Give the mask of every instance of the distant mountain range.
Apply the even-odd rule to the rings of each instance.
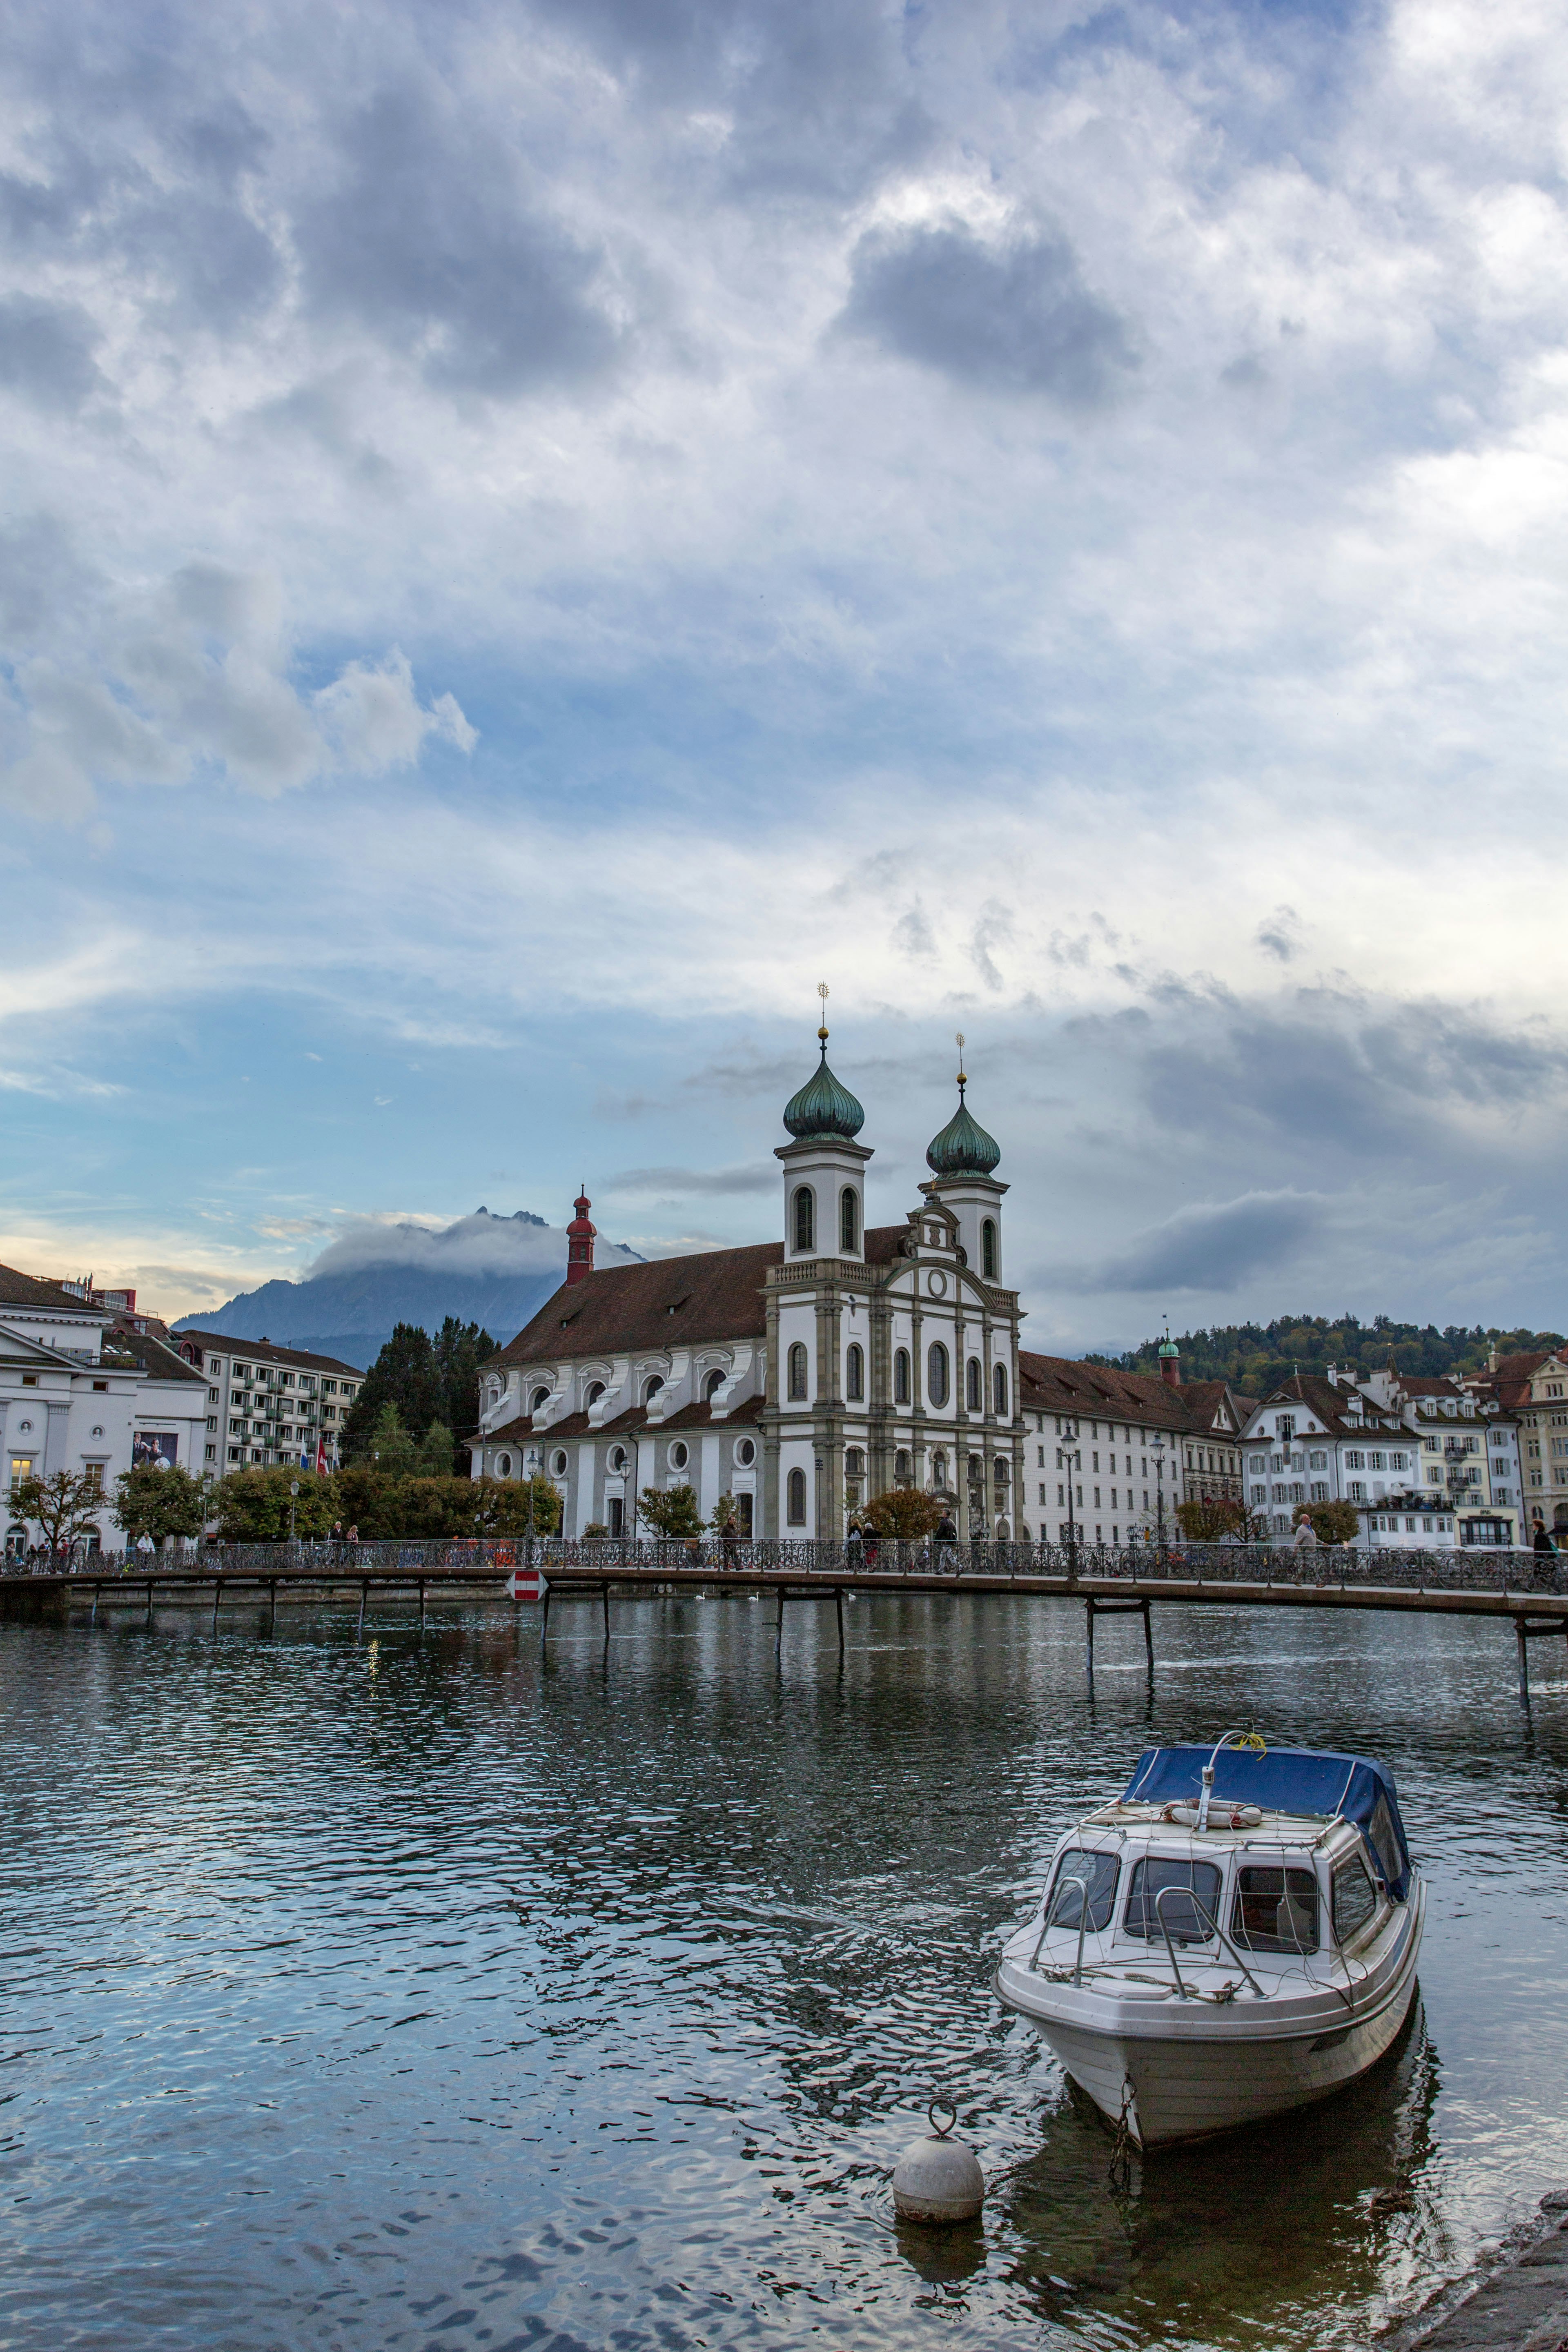
[[[499,1217],[482,1206],[472,1215],[439,1231],[420,1225],[359,1220],[323,1252],[303,1280],[274,1279],[215,1308],[182,1318],[175,1330],[200,1329],[311,1350],[367,1370],[398,1322],[417,1324],[435,1336],[447,1315],[479,1323],[502,1345],[516,1334],[563,1281],[566,1260],[566,1233],[527,1211]],[[637,1252],[598,1240],[595,1263],[639,1262]]]

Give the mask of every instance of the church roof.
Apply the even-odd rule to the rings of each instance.
[[[765,1288],[768,1271],[784,1261],[784,1244],[776,1242],[596,1269],[574,1285],[563,1285],[510,1344],[487,1361],[487,1368],[551,1360],[634,1353],[699,1342],[764,1338],[766,1329]],[[909,1230],[902,1225],[868,1230],[864,1237],[866,1260],[871,1264],[889,1263]]]

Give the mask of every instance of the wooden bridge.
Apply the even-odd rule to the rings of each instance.
[[[542,1542],[531,1548],[547,1586],[539,1613],[542,1642],[549,1640],[552,1607],[568,1601],[597,1601],[607,1644],[613,1597],[692,1591],[773,1595],[777,1644],[791,1603],[833,1601],[841,1651],[845,1647],[844,1593],[1003,1594],[1077,1601],[1085,1608],[1087,1671],[1093,1676],[1096,1623],[1106,1615],[1136,1615],[1142,1628],[1149,1675],[1155,1669],[1152,1605],[1373,1611],[1508,1620],[1515,1628],[1521,1701],[1529,1705],[1528,1643],[1544,1635],[1563,1638],[1568,1664],[1568,1593],[1540,1589],[1543,1566],[1555,1583],[1558,1562],[1520,1553],[1314,1551],[1280,1554],[1215,1546],[1067,1554],[1043,1546],[994,1546],[984,1551],[884,1544],[871,1562],[847,1546],[562,1545]],[[9,1574],[0,1579],[0,1618],[68,1621],[132,1610],[151,1627],[156,1608],[183,1605],[208,1610],[213,1631],[241,1604],[260,1605],[273,1628],[280,1601],[294,1606],[357,1600],[360,1629],[372,1598],[415,1608],[423,1627],[432,1601],[506,1600],[525,1545],[386,1544],[355,1547],[247,1546],[176,1560],[97,1567],[89,1559],[56,1574]]]

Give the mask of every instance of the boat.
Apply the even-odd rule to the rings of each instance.
[[[1071,2079],[1143,2150],[1209,2137],[1325,2098],[1367,2072],[1397,2039],[1414,2000],[1426,1890],[1411,1861],[1393,1778],[1384,1766],[1352,1755],[1272,1747],[1251,1730],[1228,1733],[1213,1747],[1156,1747],[1143,1752],[1124,1793],[1088,1814],[1057,1843],[1041,1905],[1007,1940],[994,1980],[1001,2000],[1035,2023]]]

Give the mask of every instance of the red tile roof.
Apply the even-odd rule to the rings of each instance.
[[[1019,1350],[1020,1409],[1029,1411],[1113,1417],[1187,1433],[1198,1425],[1183,1402],[1184,1391],[1156,1376],[1133,1374],[1074,1360],[1058,1359]]]
[[[97,1316],[100,1322],[107,1319],[105,1310],[93,1308],[90,1303],[67,1291],[58,1283],[32,1276],[11,1267],[0,1265],[0,1310],[5,1307],[65,1309],[84,1317]]]
[[[262,1341],[235,1338],[204,1330],[183,1328],[174,1337],[176,1346],[192,1341],[204,1350],[222,1349],[243,1359],[344,1375],[363,1381],[365,1370],[321,1355]]]

